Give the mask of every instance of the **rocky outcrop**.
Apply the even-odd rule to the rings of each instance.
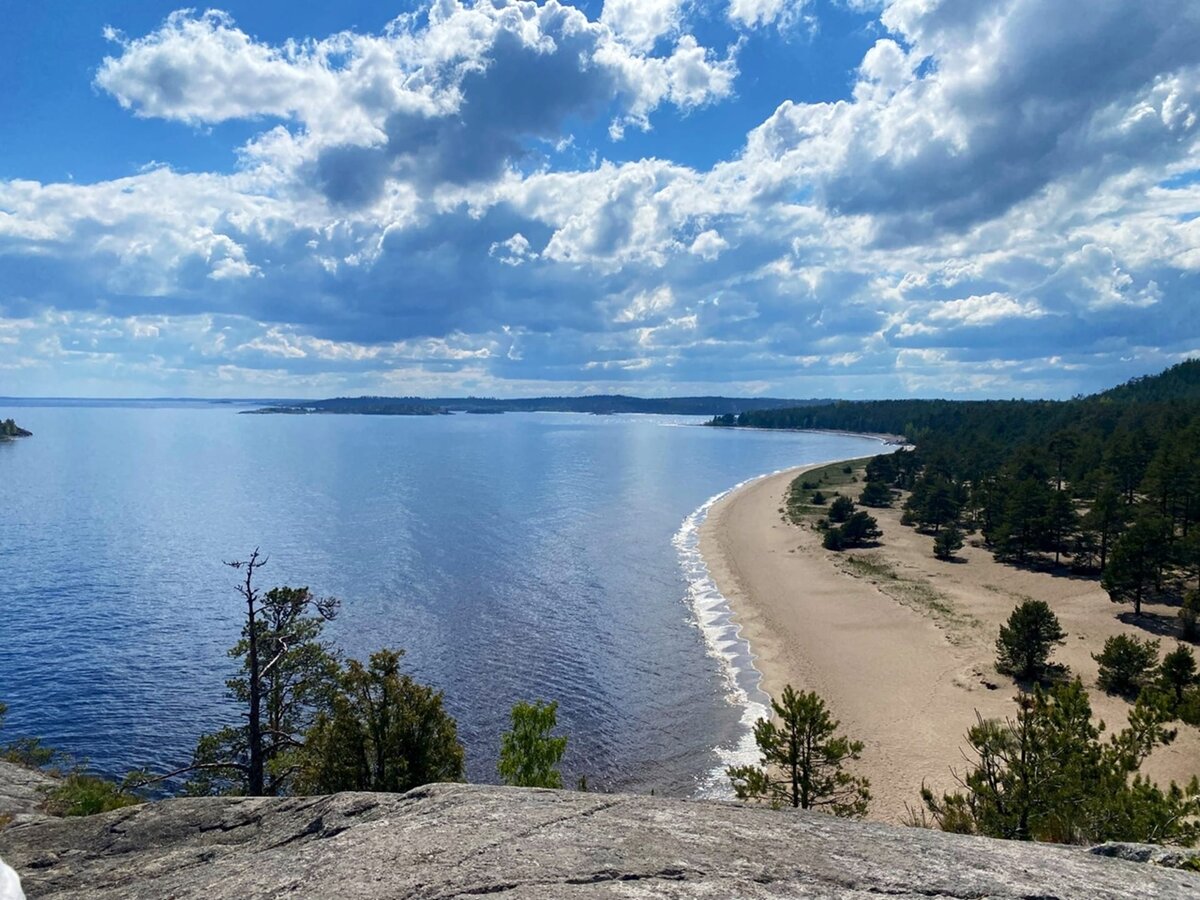
[[[48,818],[41,808],[46,792],[58,784],[58,780],[37,770],[0,760],[0,819],[7,823],[18,823]]]
[[[320,798],[264,799],[182,799],[148,804],[86,819],[29,822],[0,831],[0,854],[21,873],[31,899],[132,898],[139,900],[245,900],[282,897],[362,900],[469,897],[495,893],[507,898],[660,897],[683,898],[996,898],[1087,899],[1200,897],[1200,875],[1091,855],[1078,849],[1004,842],[839,820],[832,817],[727,804],[463,785],[436,785],[402,795],[346,794]]]
[[[1200,873],[1200,849],[1188,849],[1146,844],[1110,842],[1093,848],[1089,851],[1095,855],[1172,868],[1188,869]]]

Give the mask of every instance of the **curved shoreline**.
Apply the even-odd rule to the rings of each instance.
[[[788,684],[823,695],[844,731],[867,746],[856,769],[872,779],[872,819],[902,821],[906,802],[916,802],[923,777],[930,776],[931,787],[949,787],[939,775],[949,772],[958,738],[969,722],[949,696],[960,691],[968,663],[931,618],[891,600],[870,582],[848,576],[829,563],[815,533],[784,521],[780,512],[788,486],[797,475],[830,464],[824,463],[790,469],[753,480],[716,499],[699,530],[699,549],[715,586],[727,601],[732,617],[760,675],[759,690],[767,697],[775,696]],[[962,692],[969,705],[984,698]],[[745,749],[754,757],[753,740]]]
[[[741,734],[735,747],[715,747],[720,764],[706,774],[695,795],[704,799],[731,799],[734,795],[724,773],[726,766],[753,763],[756,758],[752,729],[755,722],[769,714],[771,697],[762,687],[762,673],[756,663],[757,658],[728,598],[715,581],[701,547],[702,539],[713,507],[732,495],[765,479],[783,476],[794,477],[802,472],[832,464],[834,460],[788,468],[753,477],[711,497],[685,519],[673,539],[688,585],[687,600],[707,646],[709,655],[718,660],[727,685],[729,702],[742,707]]]
[[[828,463],[789,469],[752,480],[714,499],[697,531],[697,548],[716,593],[727,602],[729,623],[760,676],[757,685],[763,696],[777,696],[786,684],[821,694],[846,734],[866,745],[853,770],[872,779],[871,819],[900,823],[925,784],[936,793],[956,787],[953,770],[962,767],[963,736],[976,719],[1012,716],[1015,684],[994,672],[995,633],[1019,599],[1032,596],[1049,602],[1072,638],[1055,653],[1088,687],[1094,716],[1116,731],[1124,726],[1130,705],[1093,688],[1098,670],[1092,656],[1110,635],[1141,633],[1106,613],[1109,600],[1097,583],[1067,580],[998,564],[986,549],[969,545],[960,552],[961,564],[934,560],[929,537],[901,525],[899,509],[872,510],[885,534],[881,548],[835,554],[823,549],[818,531],[784,521],[782,510],[788,485],[798,474]],[[1200,729],[1183,729],[1174,743],[1155,752],[1142,771],[1160,784],[1190,779],[1200,758]],[[938,602],[922,606],[920,590]],[[751,742],[744,749],[755,758]]]

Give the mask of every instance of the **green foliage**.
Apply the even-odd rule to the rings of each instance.
[[[45,746],[40,739],[26,737],[0,743],[0,760],[31,768],[45,768],[59,762],[67,762],[66,757],[52,748]],[[6,703],[0,702],[0,728],[1,730],[8,710]]]
[[[1181,637],[1186,640],[1195,640],[1200,634],[1200,626],[1197,621],[1200,617],[1200,591],[1192,590],[1186,594],[1178,615],[1180,622]]]
[[[329,709],[320,711],[307,733],[303,747],[294,752],[291,760],[297,769],[296,789],[303,793],[323,794],[349,790],[403,792],[425,784],[463,780],[464,750],[458,740],[455,720],[444,711],[442,694],[400,672],[401,651],[381,650],[371,655],[367,667],[352,659],[340,676]]]
[[[43,806],[50,815],[69,817],[89,816],[142,803],[141,798],[120,789],[116,784],[101,778],[80,772],[71,772],[55,788],[47,793]]]
[[[1093,658],[1099,665],[1098,686],[1107,693],[1135,698],[1148,680],[1158,661],[1159,642],[1154,640],[1143,640],[1129,635],[1122,634],[1108,637],[1100,654],[1093,654]]]
[[[846,762],[859,759],[864,744],[836,733],[840,723],[831,717],[823,700],[815,693],[797,692],[789,685],[772,705],[778,723],[764,718],[755,724],[754,734],[762,758],[759,766],[731,766],[727,771],[739,799],[765,800],[776,807],[786,805],[807,809],[827,810],[838,816],[859,817],[865,815],[870,799],[869,780],[851,774],[843,768]]]
[[[923,806],[943,830],[1011,839],[1075,843],[1097,843],[1110,840],[1158,843],[1192,843],[1200,834],[1195,816],[1200,815],[1200,783],[1195,779],[1184,789],[1173,783],[1165,791],[1137,772],[1152,749],[1169,742],[1174,735],[1162,726],[1168,715],[1159,707],[1141,702],[1130,714],[1130,727],[1102,742],[1103,725],[1092,724],[1090,703],[1079,680],[1016,698],[1018,713],[1014,721],[981,720],[969,730],[970,768],[959,779],[960,789],[937,798],[930,789],[922,788]]]
[[[943,475],[926,472],[914,485],[905,508],[912,522],[921,528],[937,531],[942,527],[957,521],[963,505],[962,491]]]
[[[557,702],[544,703],[540,701],[533,704],[521,701],[515,704],[511,711],[512,730],[502,735],[498,771],[505,784],[520,787],[563,788],[562,776],[557,768],[566,749],[568,740],[565,736],[556,737],[551,734],[557,724]]]
[[[950,560],[954,558],[954,554],[963,547],[963,536],[956,526],[949,525],[937,534],[934,540],[933,547],[934,556],[941,560]]]
[[[864,511],[859,510],[850,515],[841,526],[828,527],[823,539],[823,546],[827,549],[838,551],[849,548],[869,546],[879,539],[882,535],[876,520]]]
[[[1109,594],[1113,602],[1122,603],[1133,602],[1135,615],[1140,616],[1143,602],[1159,575],[1159,571],[1165,560],[1164,553],[1168,545],[1169,536],[1164,521],[1155,516],[1147,515],[1136,520],[1117,541],[1102,577],[1102,586]]]
[[[901,522],[934,531],[970,519],[998,559],[1022,565],[1068,562],[1076,572],[1108,571],[1113,599],[1132,603],[1137,614],[1151,589],[1174,593],[1178,577],[1184,575],[1200,590],[1200,451],[1200,389],[1195,382],[1200,360],[1193,360],[1159,375],[1095,396],[1064,401],[917,401],[840,402],[829,405],[743,412],[738,418],[739,426],[813,428],[905,434],[917,449],[878,456],[866,464],[867,488],[859,502],[866,506],[887,504],[891,487],[910,490]],[[1111,568],[1113,550],[1132,520],[1159,519],[1157,533],[1136,547],[1128,540],[1117,566]]]
[[[250,721],[200,736],[194,752],[186,792],[193,795],[254,794],[276,795],[286,793],[295,770],[293,757],[320,710],[328,707],[337,687],[339,665],[330,647],[319,639],[325,622],[336,615],[337,600],[315,597],[308,589],[283,586],[271,589],[255,599],[253,622],[246,621],[241,639],[229,650],[229,655],[240,662],[240,672],[226,682],[230,697],[248,712],[257,705],[257,734],[252,733]],[[252,787],[253,756],[256,739],[261,759],[263,781],[260,792]],[[251,628],[255,652],[251,653]],[[252,692],[257,692],[257,701],[252,703]]]
[[[839,495],[833,501],[830,506],[828,517],[830,522],[839,523],[845,522],[851,515],[854,511],[855,507],[854,503],[850,498]]]
[[[891,506],[893,499],[892,490],[883,481],[870,481],[865,485],[858,501],[863,505],[874,508],[886,508]]]
[[[819,491],[815,491],[810,498],[810,502],[814,505],[824,505],[827,501],[826,495]]]
[[[1048,661],[1054,646],[1063,644],[1066,636],[1057,618],[1045,602],[1038,600],[1025,600],[1014,609],[1006,624],[1001,627],[997,644],[997,670],[1024,681],[1042,681],[1054,670]]]
[[[1198,674],[1196,658],[1190,648],[1179,643],[1175,648],[1164,656],[1157,673],[1160,685],[1172,698],[1174,707],[1178,708],[1183,703],[1186,691],[1193,686],[1200,684],[1200,674]]]
[[[864,546],[877,540],[882,536],[882,532],[878,527],[877,521],[864,511],[859,511],[852,514],[842,527],[845,545],[849,547],[855,547]]]

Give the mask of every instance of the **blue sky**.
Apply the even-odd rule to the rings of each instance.
[[[521,395],[596,391],[847,396],[1071,396],[1162,368],[1200,351],[1200,10],[1194,2],[1095,0],[1084,14],[1064,0],[631,0],[303,4],[231,2],[209,11],[153,2],[47,2],[8,9],[0,47],[0,395],[323,396],[348,393]]]

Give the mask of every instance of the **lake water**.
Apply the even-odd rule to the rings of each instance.
[[[521,414],[409,418],[246,416],[227,406],[195,404],[57,407],[26,404],[0,407],[36,436],[0,446],[0,698],[11,707],[3,736],[37,735],[114,776],[138,765],[162,770],[187,763],[197,734],[236,719],[223,688],[240,625],[234,573],[221,565],[259,546],[271,557],[261,583],[301,585],[342,598],[342,612],[326,633],[347,654],[361,657],[381,646],[404,647],[409,671],[442,689],[466,745],[470,780],[494,781],[496,754],[509,709],[517,699],[558,699],[560,726],[571,737],[564,769],[569,780],[584,772],[593,787],[688,795],[714,788],[711,775],[745,736],[746,693],[754,688],[746,657],[703,587],[685,522],[711,497],[755,475],[802,463],[872,454],[879,443],[828,434],[739,432],[693,427],[699,420],[658,417]]]

